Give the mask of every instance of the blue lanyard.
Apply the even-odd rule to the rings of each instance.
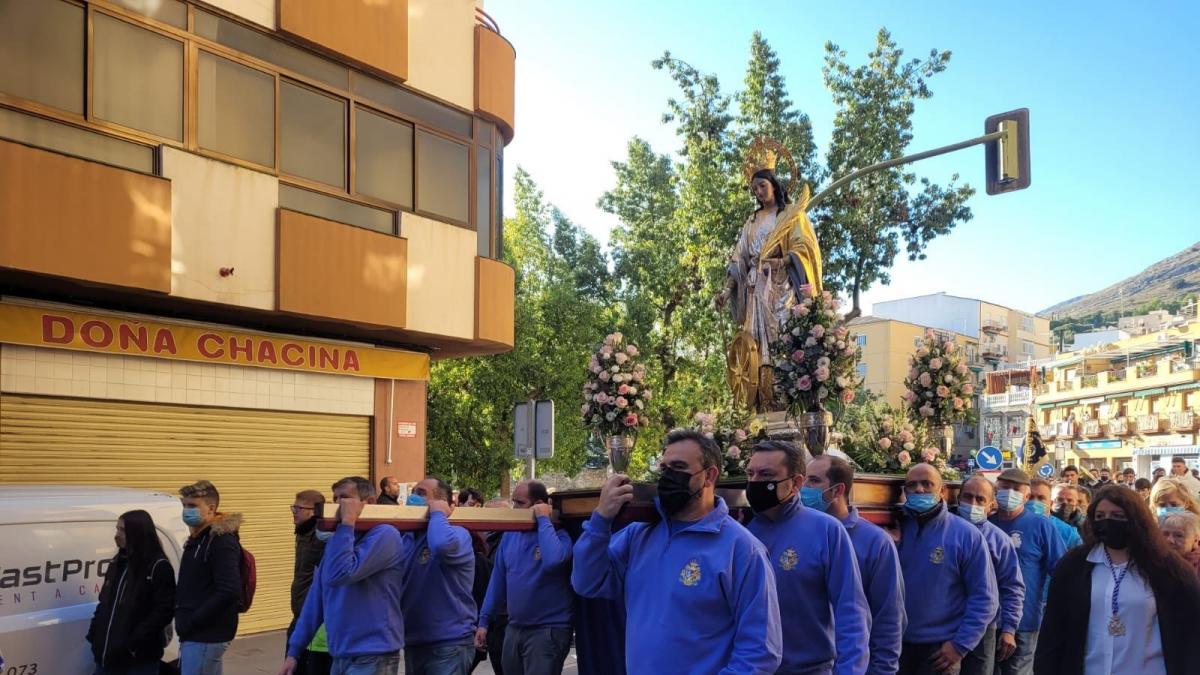
[[[1129,568],[1128,561],[1125,566],[1121,571],[1119,575],[1115,572],[1115,567],[1108,553],[1106,547],[1104,550],[1105,557],[1108,564],[1110,573],[1114,581],[1114,586],[1111,603],[1112,609],[1112,616],[1117,617],[1119,608],[1118,601],[1120,586]]]

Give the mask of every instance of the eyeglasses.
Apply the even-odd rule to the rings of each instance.
[[[293,514],[297,513],[301,511],[312,511],[316,508],[310,507],[293,505],[289,508]]]

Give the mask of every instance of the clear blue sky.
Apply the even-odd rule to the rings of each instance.
[[[978,136],[988,115],[1020,107],[1031,108],[1032,186],[1023,192],[991,197],[983,193],[983,149],[975,148],[917,164],[918,173],[943,182],[956,170],[980,192],[971,202],[976,218],[929,246],[927,261],[896,263],[891,286],[873,288],[864,298],[864,310],[874,302],[943,290],[1032,311],[1111,284],[1200,240],[1195,184],[1200,147],[1200,2],[846,2],[842,3],[609,0],[488,0],[485,7],[517,50],[516,137],[505,153],[511,212],[511,180],[518,164],[528,170],[550,201],[604,242],[616,220],[595,208],[596,199],[614,183],[610,162],[624,157],[627,142],[634,134],[648,139],[659,152],[674,152],[678,145],[673,129],[660,123],[667,98],[677,92],[665,73],[652,70],[649,63],[666,49],[705,72],[717,72],[727,93],[741,88],[752,31],[760,29],[779,55],[791,98],[810,116],[822,154],[829,140],[834,110],[819,73],[826,39],[848,50],[852,64],[864,61],[879,27],[886,26],[906,53],[918,58],[936,47],[954,52],[949,69],[929,82],[935,97],[917,104],[912,152]]]

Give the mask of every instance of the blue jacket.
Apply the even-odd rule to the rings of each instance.
[[[335,658],[395,653],[404,648],[404,624],[401,606],[405,568],[412,546],[412,537],[387,526],[374,527],[357,537],[352,526],[339,524],[333,537],[327,542],[324,555],[314,574],[313,582],[287,647],[288,656],[298,658],[310,642],[321,624],[325,623],[330,654]]]
[[[893,675],[898,671],[902,639],[907,622],[904,604],[904,581],[896,548],[889,534],[874,524],[861,518],[856,507],[850,507],[847,517],[842,521],[853,545],[866,597],[871,613],[869,667],[867,672],[873,675]]]
[[[1021,620],[1026,590],[1021,571],[1017,552],[1008,536],[999,528],[990,522],[985,520],[977,525],[989,548],[999,594],[999,609],[994,620],[999,632],[1017,633]]]
[[[420,616],[420,620],[411,620],[406,623],[405,644],[409,646],[436,645],[472,645],[474,640],[474,630],[478,611],[472,593],[474,578],[475,557],[469,533],[464,528],[450,525],[445,513],[430,512],[428,530],[416,539],[408,564],[402,599],[402,612],[409,617]]]
[[[611,521],[593,512],[575,546],[575,564],[571,577],[573,587],[581,596],[624,601],[626,608],[626,666],[629,673],[708,675],[741,675],[776,672],[782,659],[781,627],[775,580],[764,546],[730,516],[725,502],[717,497],[715,509],[695,523],[671,523],[665,518],[657,524],[634,523],[613,535]]]
[[[906,513],[901,523],[900,559],[905,581],[908,624],[904,638],[906,642],[921,644],[937,644],[950,641],[963,656],[975,648],[994,619],[998,606],[998,592],[987,546],[980,531],[964,519],[948,513],[943,502],[936,505],[937,512],[921,526],[916,517]]]
[[[774,569],[780,606],[789,618],[782,626],[783,654],[780,671],[788,673],[828,673],[835,665],[838,675],[861,675],[867,671],[871,616],[849,536],[838,520],[824,513],[801,505],[798,495],[781,505],[774,521],[761,514],[756,516],[747,527],[765,546]]]
[[[1066,548],[1054,527],[1046,517],[1024,509],[1015,519],[1005,520],[993,514],[991,521],[1008,535],[1017,551],[1023,579],[1031,597],[1037,601],[1025,602],[1018,631],[1025,632],[1039,631],[1044,607],[1041,600],[1054,567],[1066,552]]]
[[[574,594],[571,588],[570,565],[573,553],[571,540],[566,532],[555,529],[548,517],[538,516],[536,532],[508,532],[503,535],[494,558],[494,565],[478,624],[485,629],[497,615],[503,613],[506,604],[511,625],[528,627],[537,626],[567,627],[571,625],[574,607]]]
[[[1051,516],[1049,518],[1066,550],[1069,550],[1077,546],[1082,545],[1082,539],[1077,529],[1069,524],[1055,517]]]

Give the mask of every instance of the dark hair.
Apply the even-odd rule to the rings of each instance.
[[[1146,503],[1137,493],[1122,486],[1110,485],[1099,489],[1087,510],[1087,527],[1083,530],[1084,549],[1089,551],[1101,542],[1094,535],[1095,512],[1100,502],[1107,501],[1123,510],[1130,525],[1129,553],[1132,564],[1136,566],[1152,588],[1155,595],[1161,597],[1176,592],[1179,587],[1189,587],[1196,583],[1196,573],[1170,546],[1161,531],[1157,520]]]
[[[1170,463],[1174,464],[1177,463],[1186,464],[1186,460],[1180,456],[1173,456]]]
[[[324,495],[320,492],[316,490],[302,490],[295,495],[295,499],[299,501],[309,502],[316,506],[322,505],[326,502]]]
[[[1068,465],[1062,469],[1060,475],[1064,474],[1068,472],[1073,472],[1078,474],[1079,472],[1076,466],[1072,465]]]
[[[1122,471],[1122,475],[1136,475],[1136,472],[1131,468],[1127,468]]]
[[[1145,478],[1138,478],[1135,482],[1134,486],[1136,490],[1149,489],[1153,486],[1150,480]]]
[[[777,209],[782,210],[790,201],[786,191],[772,170],[763,168],[757,171],[752,175],[750,183],[752,188],[754,180],[761,178],[768,180],[772,186]],[[761,202],[756,211],[762,208]]]
[[[360,476],[348,476],[337,481],[332,485],[331,490],[336,493],[339,488],[346,485],[350,485],[354,487],[360,500],[366,501],[375,497],[376,493],[372,484],[369,480]]]
[[[1101,466],[1097,471],[1097,473],[1104,473],[1106,472],[1111,474],[1112,472],[1108,466]]]
[[[528,480],[526,484],[529,499],[531,504],[540,502],[549,503],[549,493],[547,488],[544,483],[534,480]]]
[[[821,456],[828,461],[829,467],[826,473],[826,477],[831,487],[839,484],[844,486],[844,496],[849,500],[850,491],[853,486],[854,474],[854,470],[852,465],[844,459],[840,457],[826,454]]]
[[[436,488],[440,499],[449,502],[453,495],[453,490],[452,486],[442,479],[435,476],[427,476],[426,480],[432,480],[436,482]]]
[[[211,505],[214,510],[219,507],[219,493],[215,486],[209,481],[205,480],[199,480],[194,483],[180,488],[178,493],[184,498],[195,498]]]
[[[457,500],[458,505],[465,505],[469,499],[473,497],[477,503],[483,504],[483,500],[481,494],[476,489],[469,487],[460,490]]]
[[[667,446],[680,442],[689,441],[696,442],[701,451],[702,468],[706,469],[715,466],[720,468],[722,464],[722,453],[715,440],[698,431],[690,429],[675,429],[668,433],[663,445],[664,450]]]
[[[791,476],[806,475],[806,463],[803,451],[793,443],[785,441],[768,440],[759,442],[752,448],[752,455],[761,452],[777,451],[785,453],[785,463]]]
[[[146,510],[132,510],[122,514],[119,519],[124,523],[124,528],[126,545],[124,550],[129,560],[130,569],[138,573],[148,573],[155,560],[166,558],[151,515]]]
[[[386,476],[381,478],[379,482],[379,491],[381,494],[386,491],[387,485],[388,485],[388,481],[394,479],[390,476]]]

